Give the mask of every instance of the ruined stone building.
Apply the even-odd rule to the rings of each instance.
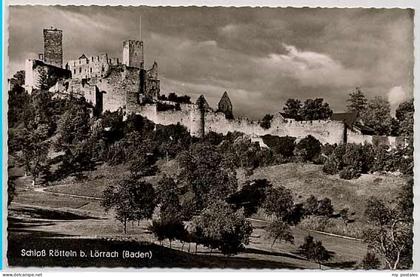
[[[49,64],[57,67],[62,68],[63,64],[63,58],[62,37],[63,35],[61,30],[56,29],[51,27],[50,29],[43,29],[44,39],[44,51],[43,58],[46,64]]]
[[[160,90],[160,82],[157,62],[154,62],[150,69],[145,69],[143,40],[127,40],[122,43],[122,62],[117,58],[109,57],[107,53],[94,56],[87,56],[83,54],[77,59],[68,61],[63,69],[62,31],[55,29],[45,29],[44,34],[44,54],[40,54],[39,59],[27,60],[25,66],[25,89],[30,92],[35,89],[46,88],[62,97],[83,97],[90,102],[98,115],[106,110],[111,111],[121,110],[126,114],[137,113],[160,125],[180,124],[186,127],[193,136],[201,137],[210,132],[225,133],[236,131],[247,134],[255,141],[261,141],[263,135],[292,136],[298,139],[311,135],[324,144],[344,143],[348,142],[361,143],[375,143],[375,137],[370,134],[361,126],[357,124],[357,118],[348,114],[334,114],[329,120],[298,121],[284,117],[279,113],[274,114],[270,128],[266,129],[260,126],[260,122],[250,120],[246,118],[234,118],[233,105],[226,91],[222,95],[216,110],[211,108],[202,94],[195,103],[181,103],[159,100]],[[381,142],[394,146],[396,142],[396,137],[384,137]]]
[[[217,111],[224,113],[227,119],[233,119],[233,106],[231,101],[226,91],[225,91],[223,95],[218,104],[218,109]]]

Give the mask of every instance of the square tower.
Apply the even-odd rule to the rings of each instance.
[[[123,42],[123,62],[126,66],[138,68],[143,69],[144,62],[143,47],[143,41],[133,40],[127,40]]]
[[[44,40],[44,62],[48,64],[56,66],[62,68],[63,64],[63,60],[62,37],[62,30],[59,30],[51,27],[50,29],[45,29],[43,30]]]

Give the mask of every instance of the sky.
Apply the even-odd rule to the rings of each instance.
[[[109,56],[122,59],[122,42],[127,39],[140,39],[140,15],[142,30],[141,35],[144,42],[146,68],[150,67],[154,61],[158,62],[162,94],[173,92],[190,95],[194,101],[202,93],[214,108],[225,90],[233,102],[234,115],[260,119],[264,114],[282,111],[285,101],[290,98],[306,99],[320,97],[327,101],[335,112],[345,112],[347,95],[359,86],[368,98],[379,96],[389,99],[393,111],[401,102],[413,96],[413,11],[400,9],[347,9],[277,8],[127,7],[69,6],[11,6],[9,12],[9,71],[11,75],[18,70],[24,69],[24,61],[28,58],[36,58],[43,50],[42,30],[52,26],[63,30],[63,42],[64,62],[77,58],[83,54],[90,56],[108,52]]]

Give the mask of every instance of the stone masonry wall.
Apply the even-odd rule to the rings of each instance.
[[[137,94],[140,85],[138,75],[139,77],[139,69],[135,68],[127,67],[122,65],[120,66],[114,67],[110,70],[109,75],[104,78],[98,78],[96,85],[103,98],[103,111],[109,110],[110,112],[115,111],[121,108],[125,108],[127,103],[127,94]]]
[[[63,58],[62,39],[63,33],[62,35],[62,30],[54,29],[45,29],[43,30],[44,40],[44,59],[45,63],[56,66],[57,67],[62,68],[63,64]]]
[[[49,64],[45,64],[43,61],[37,60],[28,59],[25,63],[25,87],[28,92],[31,93],[33,89],[39,89],[41,84],[42,75],[46,76],[46,82],[48,89],[56,84],[58,80],[63,79],[69,78],[71,75],[69,71]]]
[[[285,119],[280,116],[275,116],[272,121],[269,129],[262,128],[257,121],[252,121],[245,118],[230,120],[226,119],[225,115],[221,112],[207,111],[204,116],[205,120],[204,127],[206,133],[213,131],[219,133],[225,134],[236,131],[244,133],[251,136],[254,141],[259,141],[259,137],[268,134],[278,136],[291,136],[296,137],[298,141],[306,136],[311,135],[317,139],[323,144],[338,144],[344,142],[344,123],[339,121],[325,120],[303,121],[297,121],[289,119]],[[200,136],[201,120],[201,113],[196,104],[181,104],[181,111],[157,111],[157,106],[153,104],[143,106],[137,105],[131,105],[130,111],[140,114],[157,124],[165,125],[176,124],[178,123],[185,126],[193,136]],[[369,143],[385,144],[395,148],[397,142],[395,137],[381,137],[377,136],[363,135],[347,129],[347,142],[360,144]]]

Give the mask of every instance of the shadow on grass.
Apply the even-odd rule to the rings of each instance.
[[[274,256],[291,258],[299,260],[307,260],[297,255],[290,254],[288,253],[272,252],[264,250],[251,248],[247,248],[242,251],[244,253],[248,253],[265,255]]]
[[[114,241],[107,241],[103,239],[86,239],[66,237],[59,238],[53,233],[54,238],[46,237],[47,233],[12,234],[8,237],[9,247],[7,254],[9,265],[25,267],[31,266],[44,267],[70,267],[74,266],[81,267],[133,267],[140,268],[144,267],[183,268],[284,268],[292,269],[297,267],[291,264],[282,262],[267,261],[256,259],[240,257],[232,257],[216,256],[197,254],[196,255],[146,242]],[[45,250],[46,255],[39,257],[22,257],[21,253],[22,249],[35,249],[40,251]],[[132,253],[151,253],[151,258],[122,258],[123,251],[129,251]],[[74,255],[67,257],[50,255],[50,250],[59,249],[65,251],[74,251]],[[94,257],[95,251],[110,253],[116,251],[117,257],[110,258],[100,257]],[[88,256],[80,257],[81,250]]]
[[[324,263],[323,265],[334,268],[351,269],[355,269],[355,265],[358,263],[355,261],[343,261],[345,262],[340,262]]]
[[[299,267],[292,264],[284,262],[269,261],[244,257],[213,256],[206,254],[193,254],[157,245],[152,243],[140,241],[128,241],[108,240],[101,238],[83,238],[68,236],[58,233],[32,230],[33,227],[52,224],[50,222],[37,219],[25,219],[9,217],[7,258],[10,266],[28,267],[32,266],[39,267],[124,267],[147,268],[153,267],[168,268],[268,268],[272,269],[285,268],[291,269]],[[151,253],[151,258],[123,258],[123,251],[128,251],[132,253]],[[22,256],[22,249],[29,250],[45,251],[43,256]],[[119,256],[110,258],[94,256],[95,251],[105,253],[117,252]],[[74,254],[65,256],[55,255],[54,250],[67,251]],[[79,256],[81,252],[86,253],[86,257]]]
[[[22,215],[28,216],[31,218],[35,218],[53,220],[73,220],[94,219],[98,219],[100,218],[77,214],[71,212],[65,211],[46,209],[39,208],[33,207],[20,207],[18,208],[13,208],[9,210],[14,211]]]

